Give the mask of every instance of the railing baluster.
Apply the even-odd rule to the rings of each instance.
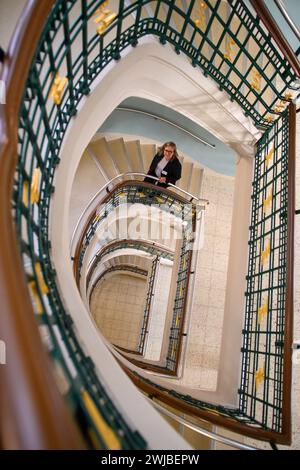
[[[115,40],[115,44],[114,59],[118,61],[121,57],[120,52],[120,45],[122,28],[123,20],[124,0],[119,0],[119,7],[117,23],[117,27]]]
[[[164,1],[166,2],[162,2],[168,7],[167,12],[167,14],[162,31],[160,34],[160,41],[162,44],[166,44],[167,40],[167,34],[169,27],[169,25],[173,10],[174,6],[174,2],[172,1]]]
[[[88,27],[87,20],[88,22],[87,11],[87,0],[81,0],[82,20],[82,51],[83,59],[82,63],[83,69],[83,74],[82,83],[80,89],[81,92],[85,95],[89,94],[90,90],[89,86],[88,67]]]
[[[66,55],[67,73],[68,83],[69,99],[68,112],[70,116],[74,116],[77,112],[74,95],[73,69],[72,52],[72,42],[70,36],[70,30],[68,8],[68,3],[63,1],[61,8],[62,14],[62,18],[64,34],[64,38],[66,50]]]

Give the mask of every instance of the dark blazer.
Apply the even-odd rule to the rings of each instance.
[[[157,186],[167,187],[168,183],[175,184],[177,180],[181,179],[181,173],[182,165],[176,157],[170,160],[162,171],[161,176],[166,178],[166,183],[159,183],[152,179],[147,177],[143,180],[146,182],[159,185]],[[158,164],[164,156],[156,154],[153,159],[150,166],[149,170],[147,174],[152,176],[157,177],[155,170]]]

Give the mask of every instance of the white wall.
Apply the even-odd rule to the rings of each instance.
[[[2,48],[6,51],[12,34],[14,30],[16,24],[28,0],[1,0],[0,3],[0,44]]]

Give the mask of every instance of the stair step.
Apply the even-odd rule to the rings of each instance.
[[[107,142],[108,147],[109,151],[113,158],[116,166],[119,173],[126,173],[132,171],[130,163],[128,159],[127,151],[123,138],[119,138],[117,139],[111,140]]]
[[[88,148],[97,159],[99,162],[108,180],[112,179],[114,177],[118,174],[118,171],[115,164],[111,154],[110,153],[109,148],[107,142],[105,138],[100,138],[100,139],[93,141],[89,144]]]
[[[150,165],[153,159],[153,158],[157,152],[156,145],[154,144],[142,144],[141,147],[143,162],[143,164],[145,172],[146,173],[148,172]]]
[[[138,140],[132,140],[134,141],[129,141],[125,142],[125,146],[130,164],[133,172],[144,172],[142,158],[141,148],[140,141]]]

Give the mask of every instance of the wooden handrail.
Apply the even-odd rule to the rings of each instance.
[[[166,252],[171,255],[174,255],[174,251],[157,243],[153,242],[149,242],[144,240],[134,239],[126,240],[128,239],[118,239],[120,240],[110,242],[98,251],[94,256],[94,258],[88,270],[86,278],[86,290],[88,290],[90,280],[91,276],[104,252],[108,249],[121,245],[127,242],[127,241],[133,245],[138,245],[138,246],[142,245],[149,248],[156,248]]]
[[[291,400],[292,378],[292,354],[293,332],[293,296],[294,274],[294,230],[295,208],[295,176],[296,172],[295,168],[296,154],[296,107],[292,102],[289,106],[289,131],[288,154],[288,182],[287,215],[287,247],[286,270],[287,276],[286,283],[284,336],[285,340],[284,353],[283,391],[283,401],[282,405],[283,413],[283,417],[282,432],[288,436],[291,443]]]
[[[12,219],[11,204],[11,197],[14,175],[17,163],[17,141],[18,117],[21,99],[33,54],[48,16],[56,0],[29,0],[17,25],[10,43],[9,49],[5,57],[1,79],[4,80],[6,91],[6,104],[0,105],[0,219],[1,223],[0,238],[0,292],[1,300],[0,335],[6,346],[6,365],[0,365],[1,380],[0,389],[0,441],[2,449],[84,449],[83,440],[57,388],[51,370],[50,360],[42,344],[25,280]]]
[[[233,418],[232,418],[217,414],[214,410],[201,409],[194,405],[176,397],[166,391],[160,390],[159,388],[138,376],[118,359],[118,362],[128,376],[137,387],[153,399],[154,398],[167,405],[185,414],[193,416],[193,418],[197,417],[203,420],[208,421],[214,424],[228,429],[231,431],[260,440],[265,440],[270,442],[274,442],[282,444],[290,444],[290,434],[280,434],[278,433],[239,422]]]
[[[276,42],[279,48],[295,73],[300,78],[300,64],[298,60],[296,55],[288,42],[283,35],[280,29],[270,13],[263,0],[249,0],[255,10],[257,14],[273,38]]]

